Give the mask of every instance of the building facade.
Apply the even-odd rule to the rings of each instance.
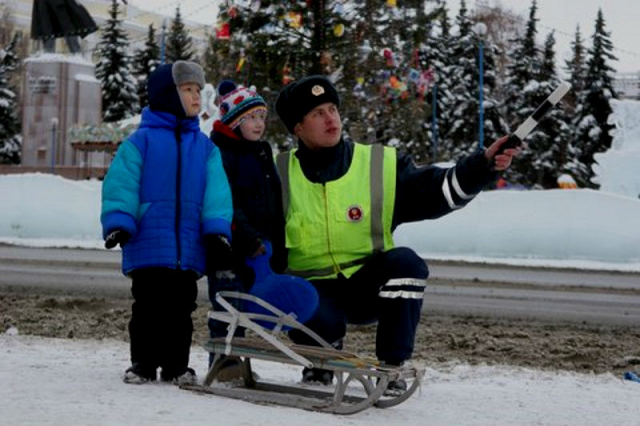
[[[633,73],[620,73],[615,76],[614,82],[614,88],[620,99],[640,100],[640,71]]]

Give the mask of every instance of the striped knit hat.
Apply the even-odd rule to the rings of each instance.
[[[251,114],[260,110],[267,111],[267,105],[262,97],[253,91],[243,87],[237,87],[233,81],[225,80],[217,87],[217,92],[220,97],[220,120],[226,125],[233,129],[237,128],[244,119]]]

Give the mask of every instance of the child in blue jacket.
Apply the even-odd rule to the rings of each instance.
[[[125,372],[124,382],[136,384],[156,380],[159,366],[162,380],[182,384],[195,382],[195,372],[188,366],[193,328],[191,313],[196,309],[197,281],[208,270],[217,268],[216,260],[229,257],[233,210],[230,188],[223,168],[219,151],[199,129],[200,92],[204,86],[204,72],[198,64],[186,61],[178,61],[173,64],[160,65],[150,76],[148,82],[149,106],[143,110],[139,128],[122,143],[103,183],[101,219],[106,248],[121,244],[123,256],[122,269],[124,274],[132,278],[132,293],[134,300],[129,328],[132,366]]]

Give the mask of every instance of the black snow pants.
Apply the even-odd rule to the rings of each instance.
[[[340,275],[335,279],[311,281],[319,292],[320,303],[316,313],[305,325],[317,333],[324,339],[338,348],[342,348],[342,339],[346,333],[347,324],[366,324],[378,321],[376,339],[376,355],[378,359],[392,365],[399,365],[404,361],[411,358],[417,327],[419,321],[428,271],[426,263],[411,249],[402,247],[375,254],[354,274],[349,278]],[[292,330],[289,335],[293,341],[300,344],[315,345],[313,340],[298,330]]]
[[[188,271],[165,268],[147,268],[132,272],[132,293],[134,300],[129,328],[131,362],[151,377],[155,377],[155,371],[161,366],[163,380],[170,380],[183,374],[189,365],[190,348],[192,343],[193,325],[191,314],[196,309],[197,289],[197,275],[192,271]]]

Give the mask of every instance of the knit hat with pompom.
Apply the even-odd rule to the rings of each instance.
[[[218,86],[217,91],[220,101],[219,106],[221,121],[232,129],[237,128],[243,120],[251,114],[257,111],[267,111],[267,105],[262,97],[253,91],[241,86],[239,88],[232,80],[224,80]]]

